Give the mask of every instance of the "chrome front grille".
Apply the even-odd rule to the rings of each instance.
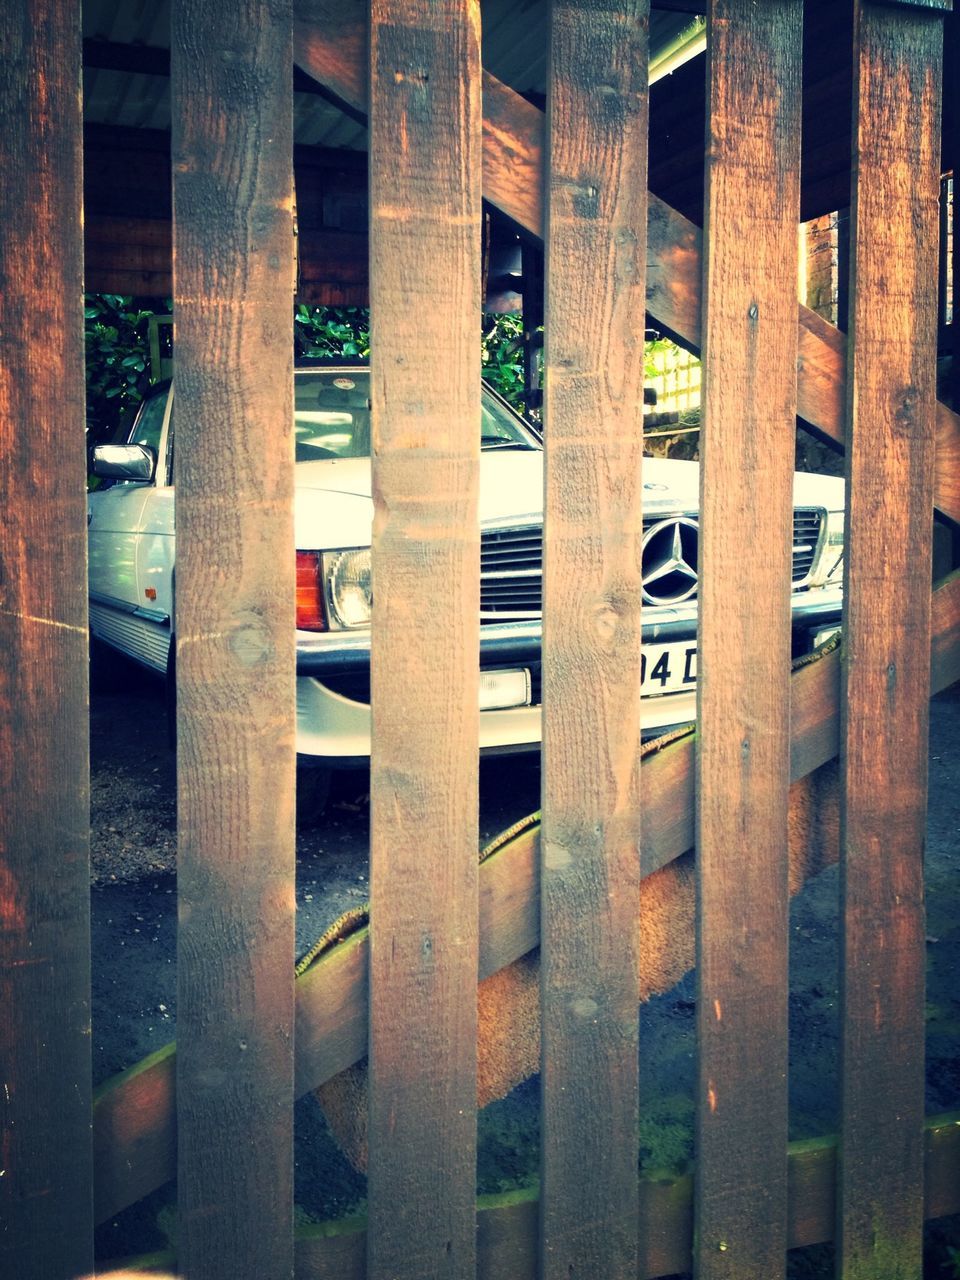
[[[539,617],[542,606],[542,526],[537,524],[519,527],[484,529],[481,535],[481,620]]]
[[[542,527],[537,524],[517,527],[483,529],[481,537],[481,620],[488,621],[539,617],[542,609]],[[792,586],[796,588],[806,584],[814,565],[823,529],[824,513],[821,508],[798,508],[794,510]],[[644,520],[645,533],[665,521],[659,516]],[[696,522],[696,517],[684,517],[685,521]]]
[[[793,557],[792,580],[794,587],[804,584],[808,578],[813,568],[822,536],[825,514],[822,508],[798,508],[794,510],[793,525]]]

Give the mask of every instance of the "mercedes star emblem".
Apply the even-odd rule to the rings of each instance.
[[[659,605],[679,604],[690,599],[696,594],[698,574],[698,526],[694,519],[687,517],[675,517],[654,523],[644,535],[642,546],[642,575],[643,597],[646,602]]]

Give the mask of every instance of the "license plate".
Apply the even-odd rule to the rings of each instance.
[[[641,691],[644,697],[690,689],[696,685],[697,673],[697,648],[695,643],[681,641],[664,644],[643,644],[641,652]]]

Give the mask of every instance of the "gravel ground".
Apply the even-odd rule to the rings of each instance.
[[[95,1083],[130,1065],[175,1038],[175,778],[173,757],[166,744],[163,699],[159,683],[118,666],[115,692],[94,694],[91,719],[92,903],[94,949],[93,1038]],[[928,913],[928,1112],[960,1108],[960,879],[960,691],[959,686],[935,699],[931,708],[930,805],[927,859]],[[794,900],[791,917],[791,1137],[813,1136],[835,1130],[837,1110],[837,875],[835,867],[818,877]],[[649,1168],[679,1167],[690,1154],[695,1062],[695,998],[692,974],[675,988],[642,1008],[643,1127],[641,1160]],[[299,956],[342,911],[367,901],[368,778],[357,772],[339,775],[323,822],[297,832],[297,952]],[[312,1096],[296,1105],[297,1200],[301,1217],[309,1221],[341,1216],[362,1206],[366,1185],[337,1151]],[[478,1189],[489,1193],[529,1182],[535,1174],[538,1144],[536,1079],[480,1114]],[[484,761],[481,773],[481,840],[485,840],[538,806],[539,772],[535,757]],[[172,1188],[165,1188],[99,1229],[98,1254],[105,1259],[163,1248],[171,1219]],[[829,1250],[803,1251],[791,1266],[796,1277],[827,1274]],[[945,1277],[943,1232],[939,1228],[940,1246],[929,1273]],[[960,1243],[953,1223],[946,1239]]]

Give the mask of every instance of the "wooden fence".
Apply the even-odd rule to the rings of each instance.
[[[646,191],[647,0],[553,1],[548,117],[481,70],[477,0],[301,0],[252,0],[229,13],[207,0],[176,3],[172,39],[177,384],[179,827],[178,1049],[113,1084],[97,1101],[91,1149],[79,4],[14,0],[5,9],[0,272],[0,787],[1,1273],[22,1280],[67,1280],[91,1269],[93,1225],[177,1174],[180,1272],[194,1279],[283,1276],[628,1278],[693,1269],[704,1279],[784,1276],[787,1247],[834,1238],[844,1277],[919,1276],[923,1217],[960,1210],[958,1123],[923,1121],[923,858],[928,694],[960,677],[960,579],[930,591],[931,509],[960,520],[960,422],[935,396],[942,0],[855,3],[851,340],[795,302],[799,184],[801,0],[715,0],[710,4],[705,235]],[[372,925],[294,990],[294,702],[290,309],[293,289],[291,72],[294,61],[370,119],[376,610],[373,644]],[[547,256],[543,836],[477,873],[478,344],[481,194],[545,242]],[[639,765],[641,462],[644,312],[704,353],[699,733]],[[842,766],[843,1069],[840,1141],[787,1148],[787,786],[840,751]],[[641,878],[697,844],[699,1111],[695,1183],[638,1183],[637,913]],[[476,1204],[476,981],[540,943],[542,955],[542,1153],[539,1203]],[[847,447],[849,491],[844,653],[789,676],[790,486],[796,416]],[[367,1230],[293,1238],[292,1100],[370,1052],[370,1170]]]

